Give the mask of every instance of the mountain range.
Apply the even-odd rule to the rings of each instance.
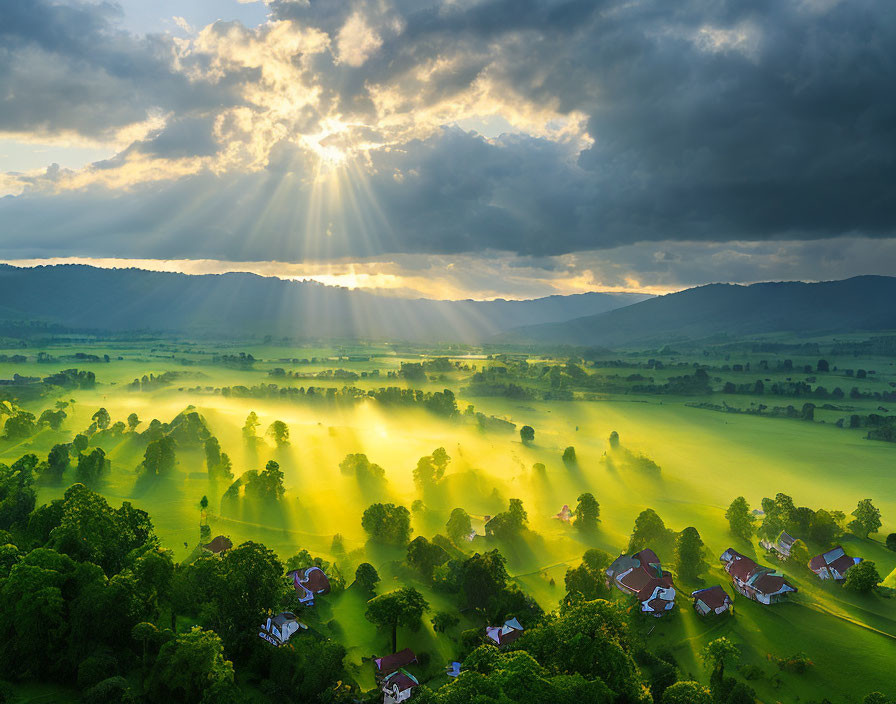
[[[522,325],[562,321],[603,312],[649,298],[643,294],[590,293],[516,301],[444,301],[396,298],[369,292],[244,273],[190,275],[133,269],[107,269],[81,265],[60,265],[23,268],[0,264],[0,320],[37,320],[77,329],[108,331],[130,331],[141,330],[239,337],[252,334],[312,339],[345,338],[477,343]]]
[[[635,345],[667,344],[682,340],[699,340],[718,336],[741,337],[779,333],[816,334],[896,330],[896,278],[881,276],[860,276],[844,280],[814,283],[793,282],[761,283],[749,285],[711,284],[653,298],[614,310],[564,321],[520,327],[501,336],[504,341],[561,343],[573,345],[613,347]]]

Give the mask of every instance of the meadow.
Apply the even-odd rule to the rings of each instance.
[[[896,588],[896,553],[884,547],[883,537],[896,530],[896,444],[865,439],[865,430],[834,425],[844,415],[875,412],[880,403],[865,399],[846,400],[850,411],[820,410],[813,422],[707,410],[694,404],[719,400],[719,396],[574,391],[571,401],[470,395],[465,391],[474,372],[518,358],[520,350],[417,348],[395,345],[304,347],[176,341],[97,341],[0,349],[0,355],[27,355],[25,363],[0,363],[0,378],[42,376],[67,367],[95,372],[97,386],[24,400],[20,406],[38,415],[58,398],[70,401],[63,424],[21,440],[0,439],[0,463],[9,464],[27,452],[43,456],[90,425],[95,410],[106,407],[114,423],[136,412],[144,429],[152,418],[166,422],[193,405],[231,458],[235,476],[275,459],[284,473],[285,496],[275,506],[221,504],[229,482],[210,480],[202,451],[178,450],[176,471],[149,483],[138,477],[144,449],[130,434],[99,442],[111,461],[111,471],[96,488],[114,507],[126,500],[149,513],[163,544],[178,562],[195,558],[199,541],[200,498],[208,497],[210,534],[263,543],[285,560],[302,549],[335,563],[350,582],[358,563],[372,562],[382,578],[380,591],[411,583],[424,594],[433,612],[453,609],[449,599],[405,566],[405,549],[372,542],[361,527],[361,513],[373,502],[391,502],[411,508],[413,536],[442,534],[452,509],[464,507],[481,534],[484,519],[506,509],[510,498],[520,498],[528,513],[528,530],[511,541],[478,536],[463,549],[469,553],[499,547],[515,582],[548,612],[565,596],[564,575],[593,546],[616,556],[626,549],[635,519],[646,508],[654,509],[671,529],[698,528],[710,567],[697,581],[678,580],[678,607],[665,619],[635,619],[647,647],[671,651],[685,679],[709,680],[700,655],[705,644],[724,634],[742,649],[740,671],[763,702],[858,702],[872,689],[896,696],[891,667],[896,660],[896,600],[888,589],[859,595],[817,580],[813,573],[787,566],[783,570],[799,590],[788,602],[766,607],[737,596],[734,616],[706,620],[693,612],[689,591],[718,583],[734,594],[718,557],[729,545],[765,564],[775,564],[758,545],[730,536],[724,511],[735,497],[744,496],[752,507],[782,491],[802,506],[852,511],[859,499],[871,498],[884,517],[881,531],[867,540],[846,534],[841,541],[848,553],[874,561],[887,587]],[[459,406],[514,423],[514,430],[484,429],[463,417],[442,417],[422,409],[386,406],[372,399],[341,405],[225,395],[220,388],[275,383],[281,386],[453,389]],[[386,654],[390,637],[365,619],[366,597],[353,587],[318,601],[312,626],[345,645],[350,672],[364,690],[375,685],[369,656]],[[439,684],[441,667],[459,654],[458,638],[435,632],[427,617],[420,632],[400,630],[399,645],[431,653],[433,684]],[[876,374],[860,380],[840,373],[829,378],[846,388],[890,389],[896,370],[886,357],[828,356],[831,366],[874,369]],[[658,384],[683,373],[676,363],[725,365],[735,354],[642,353],[626,357],[632,364],[658,356],[666,367],[645,372]],[[572,508],[582,492],[592,492],[601,506],[599,530],[585,534],[554,517],[565,503]],[[442,446],[451,458],[444,480],[421,490],[412,479],[417,460]],[[241,430],[249,412],[257,413],[261,433],[276,419],[289,426],[289,445],[246,444]],[[340,471],[339,463],[350,453],[362,453],[385,469],[385,483],[370,486]],[[414,363],[444,355],[461,367],[413,381],[397,374],[403,362]],[[617,431],[622,447],[659,464],[661,474],[645,474],[614,459],[607,437]],[[736,362],[791,359],[795,368],[817,363],[816,354],[743,352]],[[781,671],[771,659],[805,652],[813,664],[804,674]],[[806,375],[794,371],[719,372],[723,380],[763,376],[772,382]],[[148,391],[127,388],[135,378],[178,372],[173,382]],[[38,485],[38,505],[61,497],[71,481]],[[242,369],[214,359],[214,355],[248,353],[258,361]],[[565,355],[529,352],[529,364],[565,364]],[[305,378],[330,368],[356,372],[358,379]],[[587,374],[629,374],[628,370],[583,363]],[[72,361],[64,357],[78,352],[109,357],[109,361]],[[534,442],[524,445],[517,430],[525,424],[535,428]],[[469,613],[454,632],[482,625]],[[672,567],[672,550],[656,548],[667,569]],[[805,399],[780,397],[773,404],[801,406]],[[560,458],[573,445],[578,462],[566,465]],[[270,376],[276,368],[299,373],[303,378]],[[745,407],[756,399],[729,398]],[[40,351],[55,359],[37,363]]]

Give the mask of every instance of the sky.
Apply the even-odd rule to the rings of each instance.
[[[199,273],[237,270],[433,298],[523,298],[598,290],[661,293],[715,281],[820,280],[896,272],[896,4],[870,0],[362,0],[5,0],[0,3],[0,260],[24,265],[75,262]]]

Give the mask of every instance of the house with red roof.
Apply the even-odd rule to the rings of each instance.
[[[387,675],[407,666],[417,662],[416,656],[411,649],[405,648],[397,653],[373,659],[373,661],[379,676]]]
[[[400,669],[384,677],[381,683],[381,690],[384,695],[384,704],[397,704],[410,698],[414,688],[420,685],[418,680],[404,669]]]
[[[605,571],[608,586],[612,584],[623,593],[635,595],[640,603],[642,612],[659,617],[674,607],[675,592],[671,573],[663,570],[658,556],[648,547],[633,555],[620,555]]]
[[[789,558],[793,545],[798,539],[790,535],[786,531],[782,531],[774,542],[766,540],[760,540],[760,545],[770,552],[774,553],[778,558],[783,560]]]
[[[758,565],[755,561],[737,552],[733,548],[729,548],[720,556],[736,590],[743,595],[755,601],[765,604],[775,603],[784,599],[788,593],[798,591],[795,587],[788,582],[782,574],[770,568]]]
[[[847,555],[841,545],[836,547],[820,555],[813,557],[808,564],[809,567],[821,580],[832,579],[836,581],[841,581],[845,580],[847,571],[854,566],[861,562],[863,558],[854,558]]]
[[[694,591],[690,594],[694,600],[694,607],[698,614],[702,615],[713,614],[719,615],[724,613],[729,610],[733,611],[733,603],[730,597],[721,586],[715,585],[715,586]]]
[[[200,546],[205,550],[215,554],[220,554],[232,548],[234,543],[227,537],[220,534],[207,544]]]
[[[502,626],[491,626],[486,628],[486,636],[498,646],[506,645],[516,640],[523,634],[524,630],[520,623],[515,617],[507,620]]]
[[[315,598],[320,595],[324,595],[330,592],[330,585],[329,580],[323,570],[316,566],[312,566],[307,568],[298,570],[294,570],[289,573],[301,604],[309,606],[313,606]]]

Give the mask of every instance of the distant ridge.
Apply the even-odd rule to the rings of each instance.
[[[447,342],[479,342],[517,326],[565,320],[606,311],[649,298],[642,294],[589,293],[521,301],[441,301],[397,298],[314,283],[290,281],[247,273],[190,275],[134,269],[105,269],[82,265],[61,265],[24,268],[0,264],[0,320],[38,320],[73,328],[112,331],[146,330],[223,336],[270,335],[312,339],[343,338]]]
[[[521,327],[500,336],[499,340],[519,342],[547,342],[559,344],[617,346],[702,339],[718,335],[741,336],[784,332],[817,334],[868,331],[896,330],[896,278],[881,276],[859,276],[845,280],[814,283],[793,282],[761,283],[751,285],[711,284],[657,297],[622,308],[565,321]]]

